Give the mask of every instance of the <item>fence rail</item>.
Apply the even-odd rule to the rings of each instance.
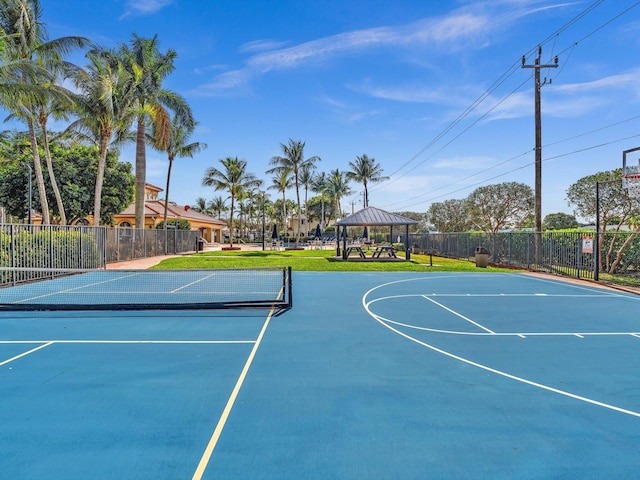
[[[167,254],[173,254],[196,250],[199,235],[197,231],[171,229],[161,230],[107,227],[6,224],[0,224],[0,286],[17,284],[59,275],[65,270],[104,268],[110,263]]]
[[[423,251],[447,257],[471,260],[475,257],[476,248],[482,247],[489,251],[491,263],[550,272],[583,279],[594,279],[595,267],[593,250],[586,248],[585,236],[591,235],[593,242],[600,242],[600,259],[599,270],[607,280],[623,282],[630,280],[640,282],[640,237],[637,232],[608,232],[602,234],[578,232],[545,232],[541,233],[525,232],[509,232],[493,234],[479,233],[447,233],[411,234],[411,243]]]

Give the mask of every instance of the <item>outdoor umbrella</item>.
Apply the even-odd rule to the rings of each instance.
[[[366,226],[364,226],[362,237],[366,240],[368,240],[369,237],[368,232],[368,227]]]
[[[320,224],[317,224],[317,226],[315,230],[315,233],[314,238],[316,239],[320,239],[322,235]]]
[[[273,230],[272,233],[272,238],[273,240],[277,240],[279,235],[278,236],[277,224],[274,224]]]

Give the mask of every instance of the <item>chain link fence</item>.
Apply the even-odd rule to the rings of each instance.
[[[446,233],[412,234],[410,238],[412,244],[421,251],[441,256],[460,259],[474,260],[477,247],[489,250],[489,263],[555,273],[577,278],[602,280],[620,283],[640,284],[640,237],[637,232],[608,232],[598,235],[594,232],[546,232],[542,233],[524,232],[508,232],[493,234],[477,233]],[[595,254],[601,258],[597,271],[594,261]],[[596,245],[599,240],[600,254]]]
[[[194,231],[171,229],[161,230],[107,227],[6,224],[0,224],[0,286],[17,284],[67,274],[71,270],[77,270],[105,268],[108,263],[112,263],[161,255],[194,251],[198,249],[199,232]]]

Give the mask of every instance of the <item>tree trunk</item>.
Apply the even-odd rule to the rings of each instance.
[[[94,221],[93,225],[97,227],[100,225],[101,217],[101,197],[104,178],[104,173],[106,165],[106,159],[108,151],[108,143],[111,133],[103,132],[102,136],[100,140],[98,165],[94,195]]]
[[[61,224],[66,226],[67,222],[66,215],[61,195],[54,174],[46,127],[47,121],[46,116],[40,116],[40,125],[42,130],[43,140],[43,146],[47,167],[52,188],[56,201],[60,216]]]
[[[145,121],[144,116],[140,115],[138,120],[136,144],[135,175],[136,178],[135,183],[135,227],[144,229],[145,223],[145,198],[146,176]]]
[[[42,219],[42,224],[46,225],[50,224],[50,219],[48,203],[46,195],[46,189],[42,169],[33,122],[28,119],[28,129],[33,155],[34,170],[36,179],[36,182],[40,198]]]
[[[172,163],[174,158],[171,154],[168,158],[169,162],[167,176],[165,196],[165,201],[163,217],[164,227],[165,231],[167,228],[167,219],[168,211],[169,195],[170,179],[172,167]]]

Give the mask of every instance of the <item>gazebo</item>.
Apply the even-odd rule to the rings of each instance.
[[[409,229],[409,225],[419,224],[419,222],[397,214],[392,213],[373,207],[367,207],[336,222],[339,231],[342,226],[342,234],[338,235],[337,250],[336,255],[341,257],[340,242],[341,238],[343,243],[342,252],[342,257],[346,260],[346,226],[360,226],[364,227],[381,226],[386,226],[390,227],[390,242],[393,237],[393,226],[405,226],[406,230],[405,239],[405,245],[406,259],[410,261]]]

